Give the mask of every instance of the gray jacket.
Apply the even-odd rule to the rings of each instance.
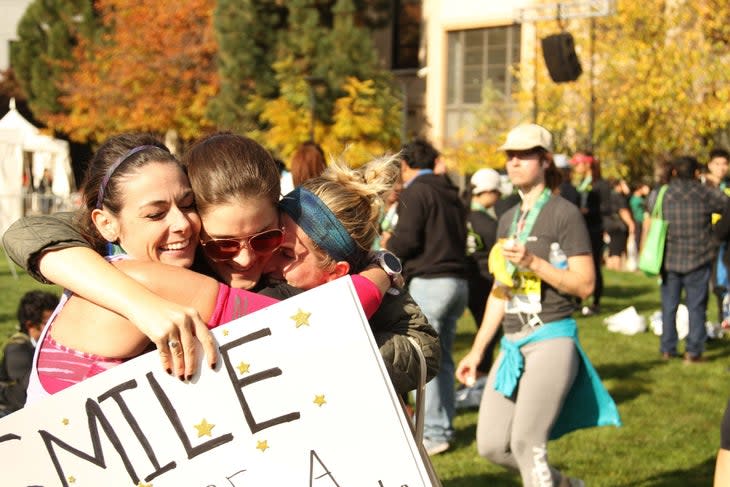
[[[19,266],[25,270],[35,279],[46,284],[51,284],[40,272],[38,265],[39,260],[43,253],[47,251],[73,247],[83,247],[94,248],[81,234],[75,224],[76,212],[60,212],[53,215],[44,215],[25,217],[18,220],[11,225],[3,236],[3,246],[8,256]]]

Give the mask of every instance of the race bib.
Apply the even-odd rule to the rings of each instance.
[[[542,308],[540,300],[541,296],[541,280],[534,272],[517,270],[513,280],[515,285],[510,290],[510,296],[506,303],[505,313],[537,314],[541,312]]]

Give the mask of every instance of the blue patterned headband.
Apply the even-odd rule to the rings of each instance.
[[[320,198],[302,187],[298,187],[286,195],[280,200],[279,207],[291,217],[315,243],[337,261],[348,261],[354,270],[358,270],[362,264],[365,253],[361,251],[345,228],[338,219]]]
[[[107,185],[112,175],[121,164],[129,158],[140,151],[152,148],[161,148],[153,145],[143,145],[134,148],[128,151],[120,157],[107,169],[106,173],[101,182],[99,188],[96,205],[96,209],[101,209],[103,205],[104,194]]]

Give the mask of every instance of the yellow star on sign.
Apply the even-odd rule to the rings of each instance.
[[[69,483],[75,483],[76,481],[75,477],[71,476],[69,476],[67,480],[68,480]]]
[[[205,436],[212,436],[211,432],[215,425],[208,423],[206,419],[203,419],[200,424],[194,425],[198,432],[198,438]]]
[[[290,317],[295,322],[296,328],[305,325],[309,326],[308,320],[311,314],[304,311],[299,308],[296,314]]]
[[[140,481],[137,486],[138,487],[153,487],[153,484],[151,483],[145,483],[142,481]]]
[[[63,425],[68,425],[70,422],[68,418],[63,418],[61,422],[62,422]]]
[[[261,441],[257,441],[257,446],[255,447],[263,452],[265,452],[269,447],[267,441],[268,440],[265,440]]]
[[[239,371],[240,374],[242,375],[248,372],[249,372],[250,364],[245,363],[241,361],[237,367]]]
[[[315,398],[313,402],[319,406],[320,407],[324,405],[327,401],[325,399],[325,395],[323,394],[321,395],[315,395]]]
[[[229,331],[228,329],[224,329],[222,333],[223,333],[224,336],[228,336],[229,335]]]

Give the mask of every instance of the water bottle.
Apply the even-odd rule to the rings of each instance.
[[[549,258],[549,262],[555,267],[559,269],[568,269],[568,261],[566,255],[560,247],[559,242],[553,242],[550,246]]]

